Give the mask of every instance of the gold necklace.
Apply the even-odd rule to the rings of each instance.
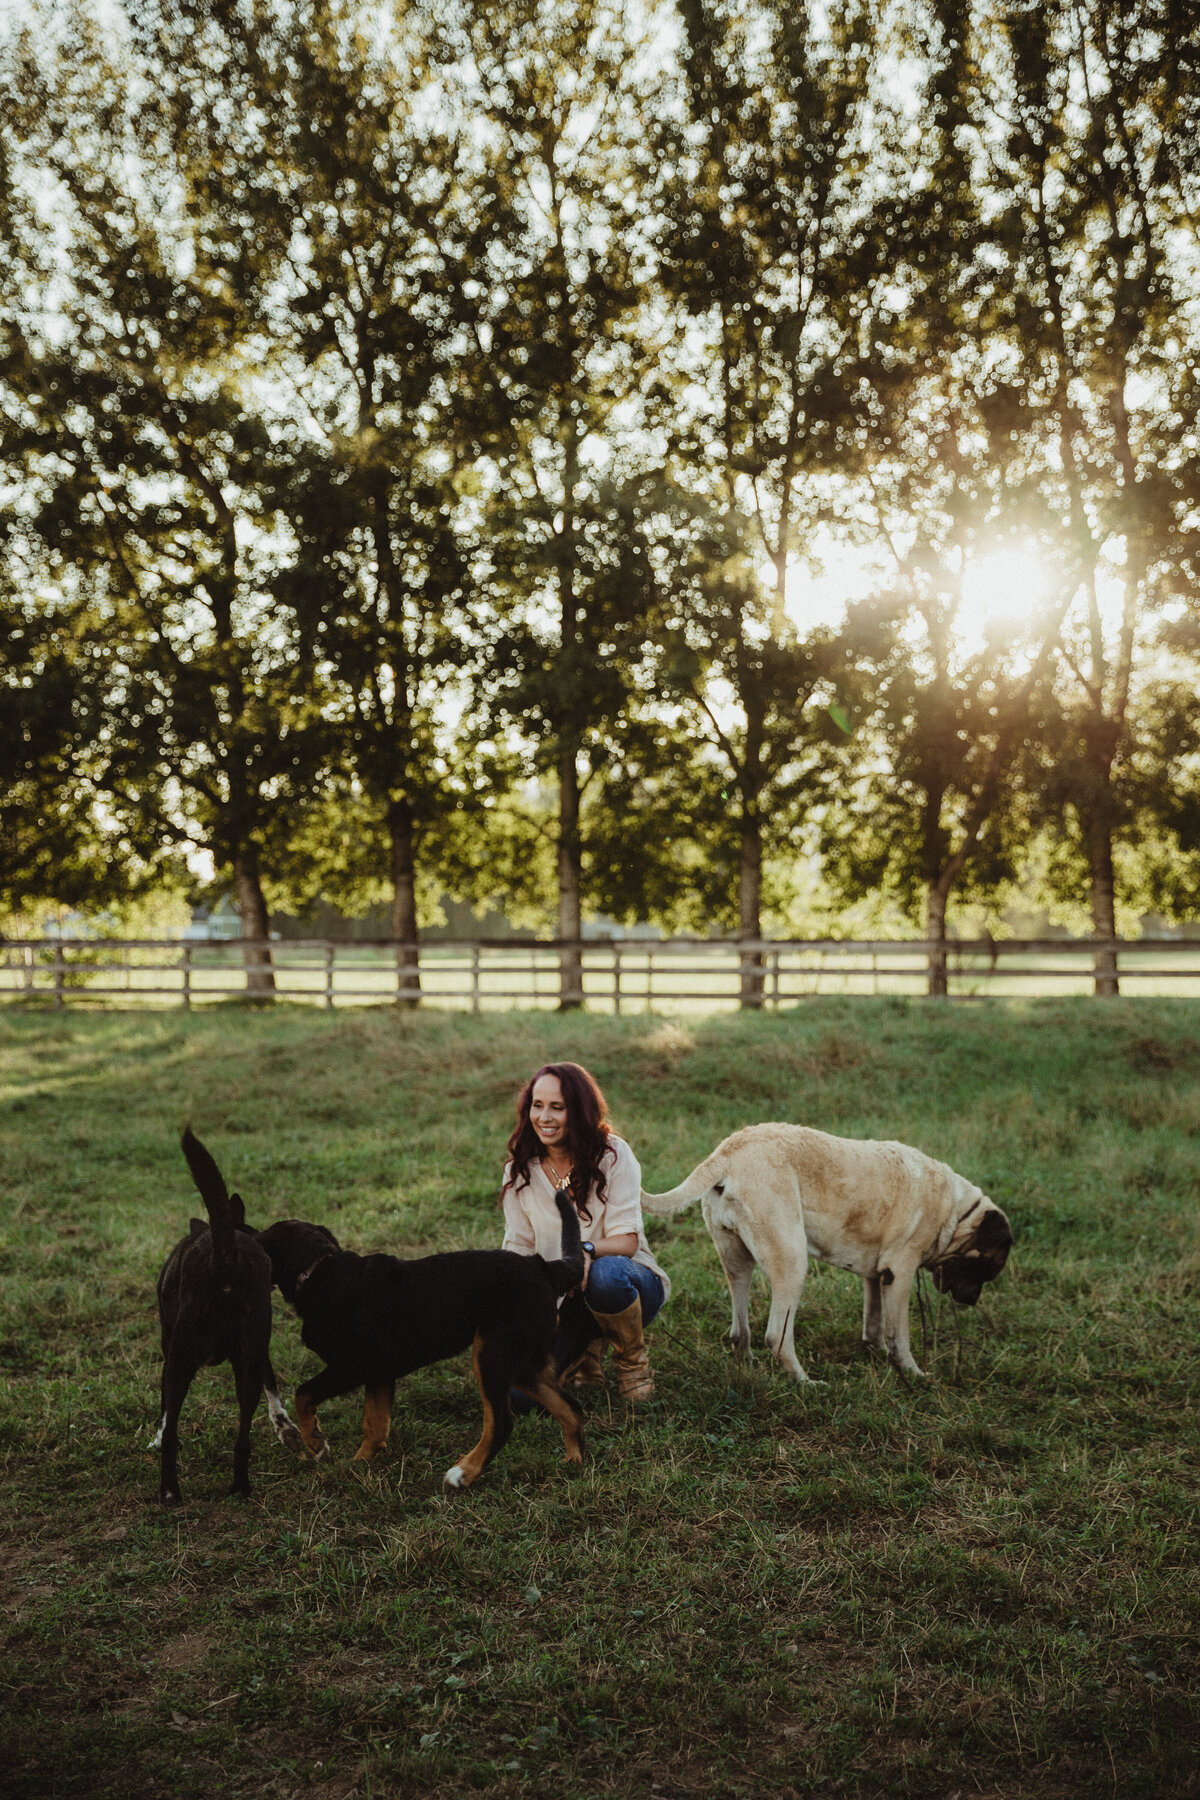
[[[565,1174],[559,1172],[547,1156],[545,1163],[548,1174],[551,1178],[557,1190],[562,1191],[569,1188],[574,1165],[568,1165]]]

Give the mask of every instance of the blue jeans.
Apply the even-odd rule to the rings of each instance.
[[[648,1325],[662,1307],[665,1296],[663,1282],[654,1271],[624,1256],[613,1255],[599,1258],[591,1266],[586,1293],[569,1295],[560,1307],[556,1359],[557,1370],[561,1371],[581,1356],[598,1331],[593,1314],[623,1313],[637,1298],[641,1300],[643,1326]]]

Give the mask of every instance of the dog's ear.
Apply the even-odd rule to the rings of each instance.
[[[189,1221],[189,1229],[190,1237],[193,1239],[208,1232],[210,1228],[207,1221],[192,1217]]]
[[[271,1281],[272,1287],[280,1286],[279,1277],[280,1271],[277,1265],[277,1253],[275,1247],[278,1243],[278,1226],[273,1225],[255,1233],[256,1240],[267,1255],[271,1268]]]
[[[230,1211],[235,1229],[245,1226],[245,1206],[240,1194],[236,1193],[229,1196]]]
[[[975,1233],[972,1247],[991,1265],[991,1273],[996,1274],[1003,1268],[1013,1242],[1013,1234],[1007,1216],[996,1207],[985,1214]]]

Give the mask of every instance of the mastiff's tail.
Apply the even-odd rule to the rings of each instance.
[[[719,1188],[726,1174],[728,1158],[722,1145],[707,1158],[677,1188],[661,1194],[651,1194],[643,1190],[641,1196],[643,1209],[654,1215],[668,1216],[681,1212],[715,1188]]]

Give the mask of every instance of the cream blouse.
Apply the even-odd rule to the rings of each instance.
[[[580,1223],[584,1236],[590,1240],[626,1233],[637,1233],[637,1247],[630,1259],[654,1271],[664,1283],[664,1300],[669,1298],[671,1283],[651,1252],[645,1234],[641,1205],[641,1169],[627,1142],[612,1134],[604,1157],[606,1182],[603,1204],[597,1204],[595,1183],[589,1193],[590,1224]],[[558,1261],[562,1254],[562,1222],[555,1199],[555,1188],[540,1159],[530,1163],[526,1180],[513,1187],[511,1161],[505,1165],[502,1191],[505,1231],[502,1247],[520,1254],[540,1254],[546,1261]]]

